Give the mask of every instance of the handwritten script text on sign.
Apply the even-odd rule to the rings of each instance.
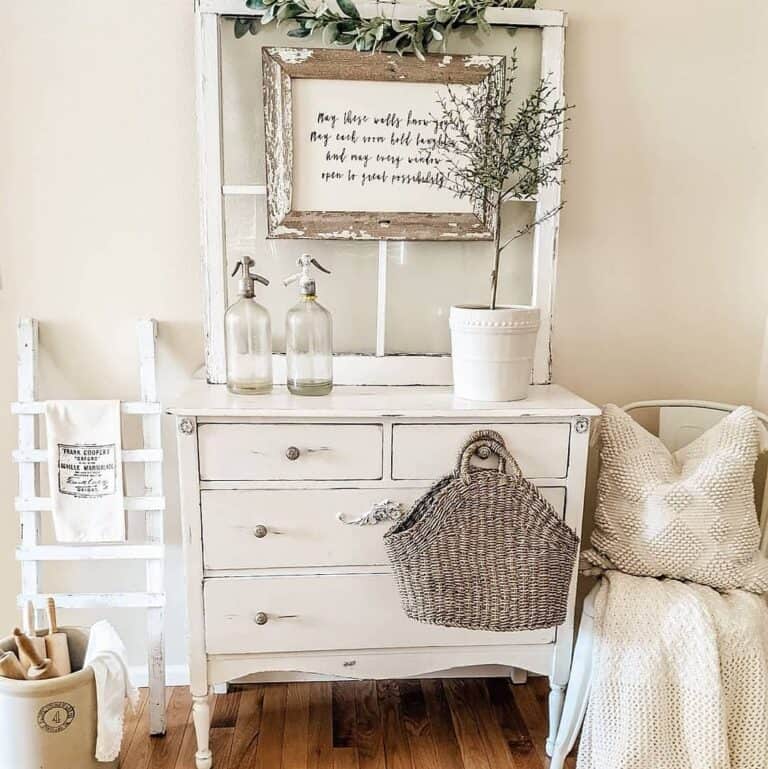
[[[456,197],[449,191],[432,184],[440,178],[436,175],[437,160],[428,153],[441,127],[433,116],[439,113],[438,95],[445,86],[426,83],[397,83],[301,79],[293,82],[294,199],[292,204],[296,210],[362,211],[463,212],[472,211],[469,202]]]

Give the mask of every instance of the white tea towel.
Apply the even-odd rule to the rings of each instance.
[[[673,580],[636,577],[609,570],[605,576],[596,597],[591,693],[578,754],[578,769],[765,769],[768,761],[768,610],[763,597],[738,589],[721,594],[709,587]]]
[[[96,688],[97,710],[97,736],[95,757],[97,761],[106,762],[115,760],[119,755],[123,734],[126,698],[134,712],[138,702],[138,691],[131,682],[127,667],[125,646],[115,630],[108,621],[100,621],[92,626],[83,667],[90,667],[94,672]]]
[[[69,401],[48,401],[45,405],[49,482],[56,539],[60,542],[103,542],[126,541],[126,530],[123,497],[123,483],[121,447],[120,401],[73,400]]]

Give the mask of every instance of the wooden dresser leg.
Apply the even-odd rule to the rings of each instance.
[[[565,686],[551,683],[550,688],[549,703],[549,728],[548,737],[546,743],[546,751],[547,755],[552,756],[554,749],[563,707],[565,692]]]
[[[193,696],[193,720],[195,729],[197,745],[197,750],[195,756],[197,769],[211,769],[213,763],[212,758],[212,753],[209,747],[210,721],[210,703],[209,696]]]

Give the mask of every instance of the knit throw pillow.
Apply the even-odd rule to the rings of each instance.
[[[601,463],[592,547],[583,557],[595,566],[641,576],[678,578],[724,590],[741,588],[758,593],[768,592],[768,560],[758,552],[760,534],[755,505],[753,477],[757,457],[765,445],[765,430],[751,408],[741,406],[687,446],[671,454],[662,443],[619,408],[611,404],[605,409],[601,424]]]

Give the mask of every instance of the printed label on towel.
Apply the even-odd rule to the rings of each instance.
[[[113,495],[116,490],[116,444],[101,445],[91,444],[72,445],[66,444],[58,444],[58,476],[60,493],[81,498],[97,498]]]

